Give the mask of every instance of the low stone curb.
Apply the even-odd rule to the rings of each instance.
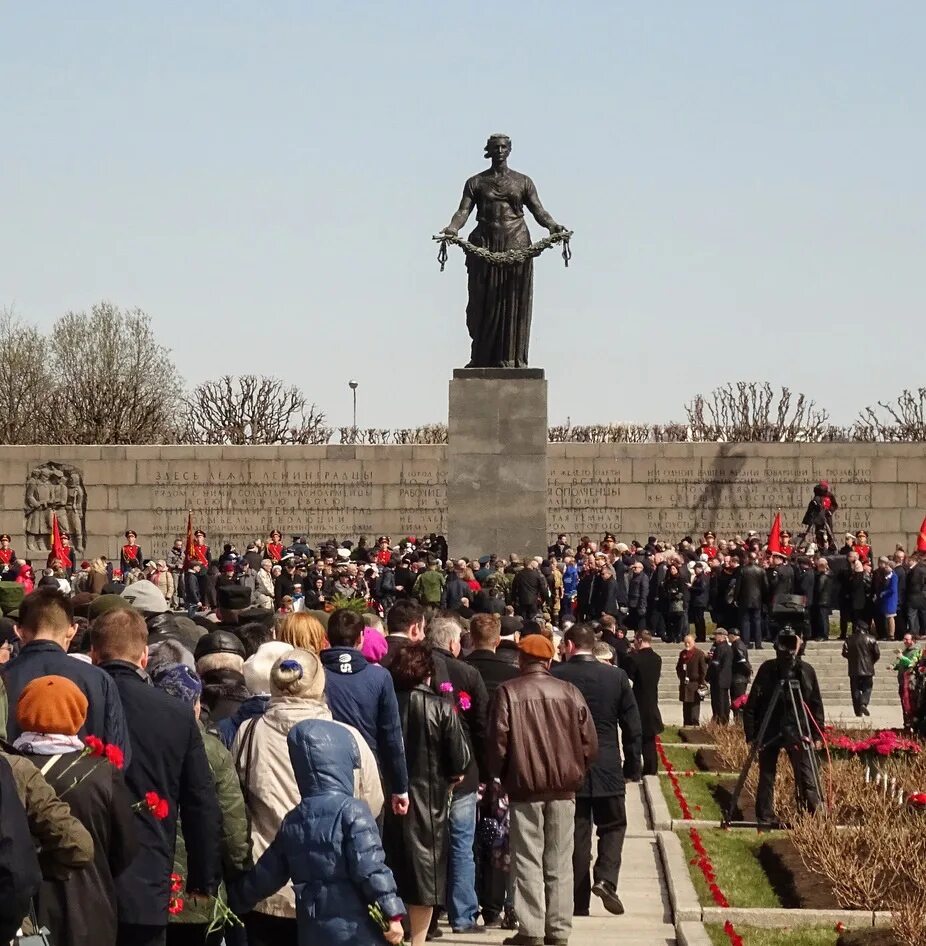
[[[702,917],[702,909],[688,869],[688,864],[679,837],[672,831],[659,829],[656,833],[657,845],[663,866],[673,917],[675,924],[685,921],[700,921]]]
[[[695,828],[716,829],[721,826],[719,819],[672,819],[671,824],[671,830],[675,830],[694,827]],[[732,828],[729,830],[738,830]],[[752,831],[756,831],[753,827]]]
[[[703,923],[695,921],[684,921],[682,922],[677,922],[675,927],[676,933],[677,946],[712,946],[712,941]]]
[[[735,772],[725,772],[707,771],[694,769],[689,776],[686,771],[682,773],[683,777],[706,776],[712,776],[724,778],[731,778],[736,777],[741,773]],[[660,770],[658,774],[661,776],[668,776],[667,772]],[[675,770],[675,774],[678,775],[678,770]]]
[[[648,775],[643,777],[643,789],[644,799],[648,809],[653,831],[671,830],[672,818],[667,803],[663,794],[659,775]]]
[[[851,929],[863,929],[879,925],[876,921],[876,914],[869,911],[851,910],[764,908],[736,908],[702,907],[702,922],[722,925],[726,920],[738,925],[769,929],[797,927],[823,927],[834,928],[838,922]]]

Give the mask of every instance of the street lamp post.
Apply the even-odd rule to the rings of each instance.
[[[353,380],[349,381],[349,386],[352,390],[353,404],[353,430],[356,436],[357,424],[357,394],[358,382]]]

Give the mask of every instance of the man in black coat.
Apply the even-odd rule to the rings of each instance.
[[[730,693],[731,705],[735,704],[739,698],[745,695],[747,691],[752,672],[748,649],[740,638],[738,629],[734,628],[728,631],[728,638],[732,653],[732,664]],[[739,718],[743,710],[734,708],[734,717]]]
[[[465,659],[466,663],[477,671],[483,680],[490,703],[499,685],[519,676],[516,644],[511,639],[500,653],[502,621],[498,614],[477,614],[471,619],[469,630],[474,648]],[[500,925],[505,902],[507,873],[499,869],[493,861],[491,849],[484,845],[479,845],[477,859],[477,890],[484,923],[491,928]],[[488,798],[485,804],[491,804]]]
[[[907,617],[907,630],[916,637],[926,635],[926,553],[916,552],[912,557],[913,564],[907,575],[906,591]]]
[[[799,805],[813,813],[821,803],[809,754],[815,750],[813,746],[804,744],[787,693],[782,693],[771,713],[762,744],[758,746],[759,773],[756,804],[756,817],[761,828],[776,824],[774,805],[774,789],[778,758],[781,748],[786,751],[793,769]],[[776,659],[765,661],[757,671],[743,714],[744,734],[748,743],[757,741],[762,723],[777,690],[786,678],[792,677],[798,681],[801,699],[808,711],[813,732],[822,739],[825,715],[819,684],[814,668],[802,660],[803,641],[798,635],[783,633],[776,643]]]
[[[516,613],[528,620],[533,618],[541,612],[542,605],[548,601],[550,597],[549,585],[539,569],[536,561],[532,559],[527,561],[524,567],[516,574],[512,583],[512,598]]]
[[[427,634],[434,655],[443,657],[450,686],[443,691],[457,709],[469,750],[469,762],[462,781],[453,788],[448,822],[449,834],[449,872],[446,903],[449,922],[454,933],[469,933],[481,929],[476,923],[479,911],[479,902],[476,893],[475,861],[473,856],[476,822],[477,795],[479,783],[489,781],[485,768],[486,734],[489,700],[486,687],[479,672],[459,657],[460,649],[461,626],[457,618],[450,616],[436,616],[429,622]]]
[[[448,580],[444,588],[442,606],[448,610],[455,611],[460,607],[463,598],[472,599],[473,593],[468,584],[463,577],[463,570],[459,568],[454,568],[452,575]]]
[[[11,742],[20,735],[16,711],[17,702],[24,687],[35,678],[50,675],[62,676],[76,684],[88,699],[87,720],[79,735],[93,735],[122,749],[127,763],[131,761],[131,746],[119,693],[106,673],[68,655],[67,649],[77,630],[71,600],[60,589],[37,589],[22,600],[15,630],[23,643],[20,653],[3,667],[2,680],[10,710],[7,725],[7,737]]]
[[[567,660],[553,668],[554,676],[575,686],[585,698],[597,733],[599,752],[576,795],[575,824],[576,829],[573,859],[574,887],[574,916],[588,915],[591,893],[595,893],[609,912],[620,915],[625,910],[616,892],[626,827],[625,784],[618,738],[619,727],[625,758],[637,760],[641,753],[641,720],[630,682],[623,670],[600,662],[594,657],[595,631],[589,624],[577,624],[565,631],[564,642]],[[597,826],[598,842],[597,858],[594,865],[594,884],[590,883],[592,822]]]
[[[706,680],[710,687],[710,691],[713,721],[721,725],[728,725],[730,712],[733,662],[734,655],[725,629],[717,628],[714,635],[714,644],[709,654]]]
[[[843,644],[842,655],[848,662],[848,669],[854,713],[858,717],[871,715],[868,708],[872,690],[876,664],[880,658],[880,650],[877,640],[869,633],[867,623],[859,621],[855,624],[853,632]]]
[[[519,675],[516,657],[516,649],[512,648],[516,658],[512,660],[497,653],[501,640],[501,620],[497,614],[477,614],[471,619],[469,630],[474,648],[465,659],[465,662],[475,669],[483,681],[490,700],[500,684]]]
[[[631,669],[633,686],[633,692],[641,722],[641,733],[642,775],[656,775],[658,771],[658,758],[655,741],[664,728],[659,707],[659,684],[661,675],[662,659],[652,648],[652,635],[647,631],[638,631],[635,635]],[[625,760],[625,774],[632,773]]]
[[[578,621],[592,620],[595,616],[594,609],[598,579],[597,569],[594,559],[589,556],[586,561],[578,581],[576,595],[576,617]]]
[[[628,626],[635,630],[642,630],[645,626],[648,599],[649,595],[649,576],[645,573],[643,562],[635,561],[631,567],[631,575],[628,586]]]
[[[166,942],[170,888],[178,813],[181,821],[188,855],[186,890],[191,893],[216,894],[221,877],[222,818],[200,731],[190,706],[153,687],[144,669],[147,659],[147,631],[142,615],[131,609],[114,609],[98,617],[91,628],[91,658],[109,674],[120,694],[134,751],[131,764],[125,768],[125,781],[132,795],[140,801],[153,792],[168,805],[163,819],[148,811],[139,812],[136,820],[141,852],[116,881],[119,918],[118,946],[163,946]]]
[[[424,640],[425,626],[424,611],[420,604],[412,599],[399,599],[390,610],[387,616],[387,652],[381,661],[381,665],[388,668],[398,651],[412,643],[419,643]]]
[[[738,610],[738,622],[743,643],[759,650],[762,646],[762,608],[767,597],[768,585],[766,571],[758,563],[756,553],[750,553],[748,562],[737,570],[735,582],[734,601]]]

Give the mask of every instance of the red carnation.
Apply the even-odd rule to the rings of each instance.
[[[167,800],[162,798],[159,798],[153,810],[154,817],[158,820],[163,820],[167,818],[169,813],[169,806]]]
[[[96,736],[90,735],[84,739],[85,746],[89,749],[92,756],[102,756],[104,753],[104,742]]]
[[[184,902],[182,898],[171,898],[168,912],[172,915],[176,915],[182,912],[184,906]]]
[[[153,811],[157,805],[160,799],[157,793],[153,791],[145,792],[145,804]]]
[[[460,709],[465,712],[471,708],[472,702],[470,694],[468,692],[461,690],[458,697],[458,701]]]
[[[117,746],[112,744],[105,745],[105,757],[114,767],[120,770],[124,767],[124,755],[121,749]]]
[[[179,893],[182,889],[183,883],[183,879],[181,875],[177,873],[171,873],[170,878],[170,889],[172,893]]]

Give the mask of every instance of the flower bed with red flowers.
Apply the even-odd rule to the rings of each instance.
[[[883,730],[860,738],[849,732],[839,731],[829,727],[825,731],[826,743],[829,748],[848,755],[866,755],[883,758],[902,754],[918,755],[922,749],[922,744],[916,740],[892,730]]]

